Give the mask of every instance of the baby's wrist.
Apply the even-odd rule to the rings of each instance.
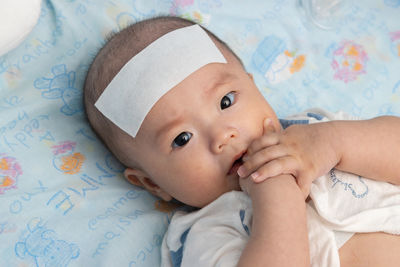
[[[271,178],[259,184],[256,184],[251,192],[250,197],[252,201],[253,213],[253,234],[257,228],[258,229],[257,234],[259,237],[264,233],[262,225],[263,225],[273,217],[282,217],[287,218],[287,216],[291,217],[293,211],[305,211],[305,201],[302,193],[296,183],[295,179],[290,175],[282,175],[282,176]],[[257,225],[261,227],[256,227]]]
[[[281,194],[285,195],[289,193],[293,194],[300,193],[301,195],[301,191],[298,186],[295,179],[292,175],[281,175],[276,177],[270,178],[260,183],[256,184],[252,184],[248,189],[248,193],[253,202],[263,202],[263,203],[272,197],[276,198],[280,198]]]
[[[329,145],[329,148],[331,157],[332,165],[334,166],[330,166],[333,168],[339,164],[341,160],[341,150],[343,146],[343,142],[342,140],[343,136],[340,130],[340,122],[338,121],[329,121],[331,122],[327,122],[328,130],[326,131],[328,134],[328,139],[327,141]]]

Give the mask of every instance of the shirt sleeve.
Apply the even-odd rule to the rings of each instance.
[[[297,114],[295,114],[279,120],[284,130],[291,125],[300,124],[310,124],[314,123],[330,121],[335,120],[359,120],[360,118],[349,114],[342,111],[339,111],[334,113],[323,109],[317,108],[313,108]]]
[[[242,192],[231,192],[222,196],[211,204],[197,212],[183,215],[174,216],[164,239],[162,247],[162,266],[183,266],[198,267],[215,266],[236,266],[245,247],[249,239],[252,213],[250,199]]]
[[[236,266],[248,240],[237,228],[226,225],[215,225],[215,227],[209,228],[207,231],[204,227],[202,230],[198,229],[194,229],[190,236],[188,236],[187,244],[185,248],[181,266],[225,266],[227,267]]]
[[[325,121],[340,120],[359,120],[360,118],[356,116],[350,115],[350,114],[343,111],[332,112],[322,109],[318,108],[314,108],[312,109],[307,110],[301,115],[309,117],[310,123],[312,123]]]

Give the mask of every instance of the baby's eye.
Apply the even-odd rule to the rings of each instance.
[[[174,139],[171,146],[174,148],[181,147],[187,144],[192,136],[192,134],[188,132],[182,132]]]
[[[227,94],[221,99],[220,106],[222,110],[229,107],[234,103],[235,97],[235,92],[231,92]]]

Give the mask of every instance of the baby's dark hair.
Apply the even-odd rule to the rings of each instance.
[[[114,77],[127,62],[151,43],[167,33],[177,29],[196,24],[192,21],[176,17],[163,16],[144,20],[131,25],[119,32],[111,36],[108,41],[100,50],[93,61],[87,74],[84,86],[84,103],[87,116],[92,128],[96,134],[116,157],[126,166],[133,167],[137,167],[137,162],[128,155],[127,148],[121,145],[133,140],[132,138],[104,116],[94,105],[97,100]],[[236,54],[231,50],[229,46],[208,30],[203,28],[219,48],[230,54],[243,66],[242,62]]]

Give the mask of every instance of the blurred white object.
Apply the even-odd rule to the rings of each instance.
[[[322,29],[326,30],[330,30],[335,28],[343,16],[347,0],[299,0],[300,7],[303,9],[306,15],[311,22]]]
[[[41,0],[0,0],[0,56],[6,53],[20,44],[25,38],[32,30],[36,24],[38,20],[40,14],[41,6]]]

